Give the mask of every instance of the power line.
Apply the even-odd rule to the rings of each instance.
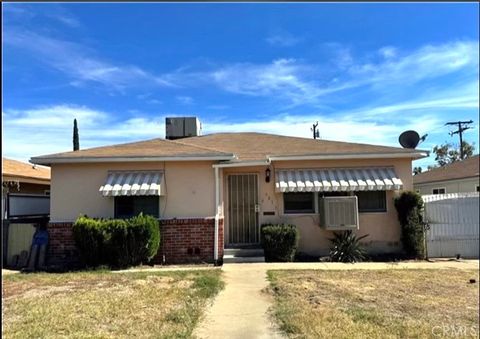
[[[470,120],[468,121],[464,121],[448,122],[444,125],[457,125],[458,129],[449,133],[451,137],[455,134],[459,134],[460,144],[460,159],[463,160],[464,158],[464,153],[463,144],[462,133],[466,130],[472,128],[467,125],[474,123],[472,122],[474,121]]]

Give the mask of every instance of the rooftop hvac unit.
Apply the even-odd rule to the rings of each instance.
[[[197,117],[176,117],[174,118],[166,118],[166,139],[172,140],[189,137],[197,136],[201,135],[201,124]]]
[[[324,197],[320,199],[320,204],[321,226],[328,230],[351,230],[359,228],[358,217],[358,204],[356,196],[342,196],[340,197]]]

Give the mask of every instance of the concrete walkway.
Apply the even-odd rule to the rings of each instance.
[[[282,335],[276,330],[268,312],[270,306],[272,301],[270,296],[262,290],[268,286],[268,282],[266,278],[267,267],[265,265],[247,264],[223,264],[223,277],[226,285],[224,290],[216,297],[212,306],[208,309],[207,313],[199,325],[193,333],[194,337],[201,338],[255,339],[256,338],[282,338]]]

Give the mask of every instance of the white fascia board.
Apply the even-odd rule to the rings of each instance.
[[[183,156],[173,157],[104,157],[62,158],[33,157],[30,160],[31,163],[42,165],[47,165],[61,163],[85,163],[108,162],[147,162],[170,161],[225,161],[234,159],[234,155],[222,156],[189,156],[181,157]]]
[[[302,160],[330,160],[353,159],[367,159],[390,158],[420,158],[427,157],[429,153],[421,151],[420,152],[410,153],[381,153],[359,154],[340,154],[318,155],[304,155],[282,156],[270,156],[267,158],[271,161],[279,161]]]
[[[253,161],[247,162],[249,161],[241,162],[233,162],[225,163],[213,164],[212,167],[217,168],[225,168],[240,167],[259,166],[265,166],[270,164],[270,160],[267,160],[263,161]]]

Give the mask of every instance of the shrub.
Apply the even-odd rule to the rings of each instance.
[[[82,258],[87,266],[96,267],[100,265],[107,265],[117,268],[121,268],[139,264],[143,262],[147,262],[153,258],[158,250],[160,240],[159,223],[154,217],[141,215],[128,219],[93,219],[86,217],[80,217],[75,223],[73,228],[75,241]]]
[[[402,244],[407,256],[415,258],[423,258],[425,254],[424,239],[424,229],[423,218],[421,212],[423,208],[423,201],[420,195],[414,192],[408,191],[403,193],[395,199],[395,205],[398,214],[398,218],[402,228]]]
[[[360,237],[358,237],[350,230],[342,232],[334,233],[334,238],[330,239],[333,245],[330,251],[329,257],[332,262],[341,262],[352,263],[362,261],[366,259],[366,254],[365,250],[361,244],[360,240],[368,236],[368,234]]]
[[[297,226],[285,224],[268,224],[262,225],[261,232],[261,242],[264,250],[265,260],[268,262],[286,262],[293,261],[298,244],[299,237],[299,233],[296,227]]]
[[[104,228],[102,228],[102,220],[92,219],[81,215],[73,225],[73,235],[76,246],[84,263],[90,267],[96,267],[106,263],[105,254],[105,243],[106,233]]]

